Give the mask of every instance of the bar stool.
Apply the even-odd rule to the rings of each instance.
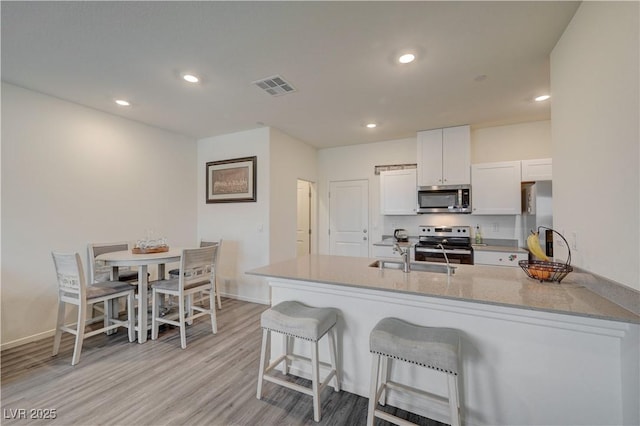
[[[378,400],[382,406],[386,404],[386,389],[390,389],[407,392],[415,395],[448,403],[452,425],[460,425],[459,400],[457,379],[459,371],[458,357],[460,344],[460,336],[458,331],[454,329],[417,326],[396,318],[383,318],[374,328],[370,334],[370,351],[372,355],[372,363],[367,425],[373,425],[376,417],[401,425],[410,425],[411,423],[376,408]],[[388,369],[392,359],[399,360],[440,371],[447,375],[448,385],[448,399],[438,396],[389,380]],[[378,387],[379,373],[382,381]]]
[[[295,301],[287,301],[278,304],[264,312],[261,317],[261,325],[263,333],[257,392],[257,398],[262,399],[262,388],[264,380],[313,396],[314,421],[320,421],[320,394],[332,378],[334,390],[339,392],[339,375],[336,365],[337,352],[335,338],[335,325],[337,321],[337,314],[334,308],[316,308],[307,306]],[[302,360],[311,363],[312,371],[312,384],[309,388],[266,374],[283,362],[282,373],[287,376],[291,360]],[[267,366],[271,351],[271,332],[276,332],[284,335],[283,354]],[[302,339],[311,342],[311,359],[297,355],[292,353],[292,338]],[[318,360],[318,341],[327,333],[330,353],[331,365]],[[331,370],[321,384],[319,380],[319,366]]]

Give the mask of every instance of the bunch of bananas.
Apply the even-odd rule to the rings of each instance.
[[[528,236],[527,241],[527,246],[531,253],[537,258],[544,261],[549,261],[549,258],[542,249],[540,244],[539,237],[539,232],[533,232]]]

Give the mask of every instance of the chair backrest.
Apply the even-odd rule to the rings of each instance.
[[[201,249],[203,247],[216,246],[217,248],[216,252],[214,256],[214,264],[213,262],[214,273],[217,273],[216,267],[217,265],[221,250],[222,243],[222,239],[218,240],[220,241],[209,241],[201,240],[200,245]]]
[[[100,261],[96,261],[96,257],[102,254],[112,252],[129,250],[131,245],[127,242],[115,242],[113,243],[92,243],[88,244],[89,283],[109,281],[111,278],[111,268]]]
[[[182,253],[181,260],[180,274],[179,281],[181,289],[207,282],[213,282],[213,276],[216,256],[218,249],[218,244],[194,249],[184,249]]]
[[[206,247],[219,245],[219,242],[217,241],[209,241],[201,240],[200,243],[200,247]]]
[[[52,255],[56,271],[59,293],[60,297],[73,295],[77,295],[80,300],[86,298],[86,283],[80,256],[78,253],[66,253],[52,252]]]

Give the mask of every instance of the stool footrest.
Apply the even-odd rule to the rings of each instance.
[[[313,389],[305,387],[290,382],[286,380],[267,375],[267,373],[275,368],[286,359],[311,362],[312,361],[308,358],[294,354],[287,355],[282,355],[272,362],[264,371],[264,380],[272,382],[302,392],[309,395],[313,395]],[[336,377],[336,372],[330,364],[318,361],[319,367],[327,368],[331,370],[319,386],[319,392],[323,391],[333,377]]]
[[[286,380],[267,375],[265,374],[263,377],[264,380],[270,382],[286,387],[311,396],[313,395],[313,390],[304,386],[293,383]]]
[[[378,409],[376,409],[375,412],[375,417],[377,417],[387,421],[394,424],[401,426],[415,426],[415,423],[410,422],[390,414],[385,412]]]
[[[380,386],[380,393],[385,386],[391,390],[399,390],[408,393],[410,393],[423,398],[428,399],[434,402],[442,404],[445,406],[449,406],[448,398],[435,394],[428,392],[395,382],[391,381],[387,381],[385,385]]]

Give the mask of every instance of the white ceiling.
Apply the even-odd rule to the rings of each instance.
[[[1,69],[3,81],[199,139],[263,126],[273,126],[318,148],[412,137],[417,130],[466,124],[476,127],[549,119],[551,102],[535,103],[533,97],[549,92],[549,55],[580,3],[576,2],[159,2],[2,2],[2,56]],[[251,84],[254,80],[280,74],[296,87],[297,92],[273,98]],[[394,59],[404,49],[414,49],[418,58],[413,64],[399,65]],[[188,70],[201,76],[203,82],[196,86],[185,83],[179,76]],[[125,108],[115,106],[114,98],[129,98],[133,106]],[[372,120],[380,124],[374,131],[363,126]]]

